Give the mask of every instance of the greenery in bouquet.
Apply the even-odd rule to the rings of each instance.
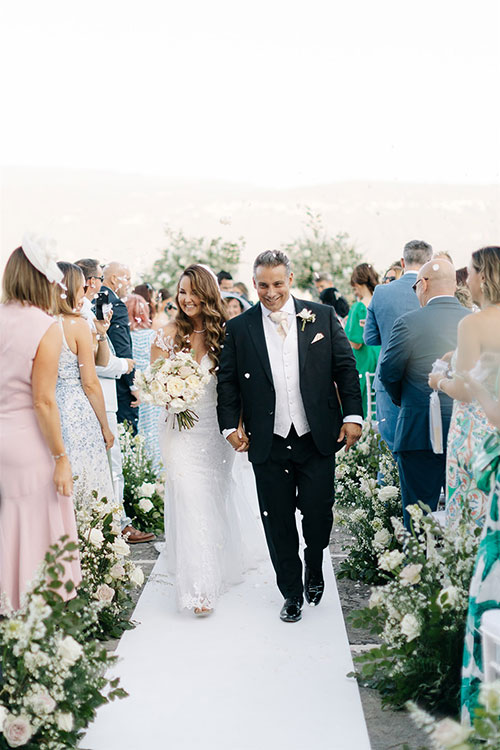
[[[87,635],[101,639],[119,637],[126,630],[135,627],[128,619],[132,603],[131,590],[144,582],[143,570],[129,561],[130,548],[121,533],[119,513],[119,509],[112,506],[103,499],[99,500],[94,491],[93,502],[85,508],[77,510],[77,522],[79,533],[81,566],[83,579],[78,591],[79,597],[96,610],[96,620],[88,630]]]
[[[243,251],[245,247],[245,240],[241,237],[235,242],[226,241],[220,237],[209,239],[202,237],[188,237],[181,230],[177,231],[167,226],[165,230],[167,237],[167,246],[163,251],[162,256],[155,261],[147,280],[153,283],[168,287],[176,284],[182,271],[192,263],[200,263],[208,266],[217,273],[221,270],[232,272],[236,271]]]
[[[347,452],[343,449],[338,455],[336,471],[336,492],[335,523],[346,529],[350,537],[343,548],[349,554],[340,564],[338,575],[371,584],[382,582],[384,578],[378,564],[379,553],[385,549],[402,549],[394,532],[391,519],[402,516],[402,509],[397,469],[392,455],[371,425],[367,424],[364,428],[361,439]],[[383,477],[384,485],[380,486],[378,479],[379,475]]]
[[[72,582],[63,583],[64,563],[72,558],[76,545],[63,538],[59,544],[51,546],[30,591],[25,596],[21,609],[0,621],[0,648],[2,655],[0,679],[0,750],[19,746],[28,750],[63,750],[76,746],[85,729],[94,718],[97,708],[110,700],[128,695],[118,685],[118,679],[110,681],[104,676],[107,668],[116,659],[95,643],[85,640],[89,624],[96,615],[83,599],[77,598],[64,602],[57,592],[64,586],[69,593],[74,588]]]
[[[480,688],[478,699],[479,704],[476,708],[472,723],[470,726],[448,718],[437,720],[420,708],[413,702],[408,702],[407,707],[416,725],[427,733],[430,737],[432,750],[498,750],[500,746],[500,679],[490,683],[483,683]]]
[[[316,294],[316,290],[314,286],[314,278],[317,273],[326,272],[332,275],[334,285],[342,294],[352,296],[352,290],[350,283],[351,274],[355,266],[363,260],[361,255],[349,240],[349,236],[344,233],[340,233],[333,237],[329,235],[324,227],[321,215],[313,212],[311,208],[306,207],[305,231],[303,235],[282,247],[291,260],[294,273],[294,286],[303,290],[309,290]]]
[[[131,518],[135,527],[141,531],[150,531],[161,536],[164,532],[164,484],[163,475],[155,472],[152,461],[146,452],[145,437],[139,434],[134,436],[130,427],[124,426],[119,426],[119,437],[122,454],[124,483],[124,505],[126,514]]]
[[[393,518],[394,533],[403,549],[386,549],[380,553],[378,563],[381,573],[388,581],[386,585],[373,588],[368,607],[353,613],[351,619],[354,627],[364,628],[379,636],[382,644],[354,658],[358,679],[363,685],[377,689],[381,695],[383,704],[401,707],[409,700],[414,700],[429,708],[456,714],[458,707],[463,646],[469,589],[481,530],[472,520],[467,507],[457,528],[443,528],[430,514],[426,516],[418,505],[409,507],[415,533],[407,532],[399,519]]]

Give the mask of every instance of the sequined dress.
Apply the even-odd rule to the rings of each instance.
[[[60,320],[61,329],[63,333],[63,343],[59,363],[56,391],[56,400],[60,412],[63,440],[69,458],[74,479],[74,500],[76,508],[88,505],[92,502],[92,491],[96,491],[99,497],[106,497],[109,501],[114,498],[110,467],[100,426],[94,411],[83,389],[77,355],[72,352],[65,339],[63,327]]]

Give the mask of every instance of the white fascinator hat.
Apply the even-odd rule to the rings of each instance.
[[[33,266],[41,273],[45,276],[50,283],[54,283],[61,284],[63,277],[63,273],[57,265],[56,242],[52,239],[42,236],[37,236],[31,232],[24,235],[21,246],[24,253]]]

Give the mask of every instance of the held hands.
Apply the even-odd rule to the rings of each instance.
[[[443,374],[438,372],[439,373],[433,373],[431,372],[428,377],[428,384],[433,390],[437,390],[437,388],[438,382],[444,378]]]
[[[362,433],[362,426],[356,423],[346,422],[342,426],[337,442],[341,442],[345,439],[346,442],[345,449],[347,452],[353,444],[354,445],[360,438]]]
[[[236,452],[247,452],[249,448],[249,439],[246,434],[243,427],[242,423],[240,422],[238,429],[233,432],[227,436],[227,439]]]
[[[72,495],[73,489],[73,480],[71,468],[68,458],[66,456],[56,459],[53,479],[57,494],[68,497]]]

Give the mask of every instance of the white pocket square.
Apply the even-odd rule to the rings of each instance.
[[[313,340],[312,340],[311,344],[313,344],[323,339],[324,337],[325,336],[321,333],[317,333]]]

